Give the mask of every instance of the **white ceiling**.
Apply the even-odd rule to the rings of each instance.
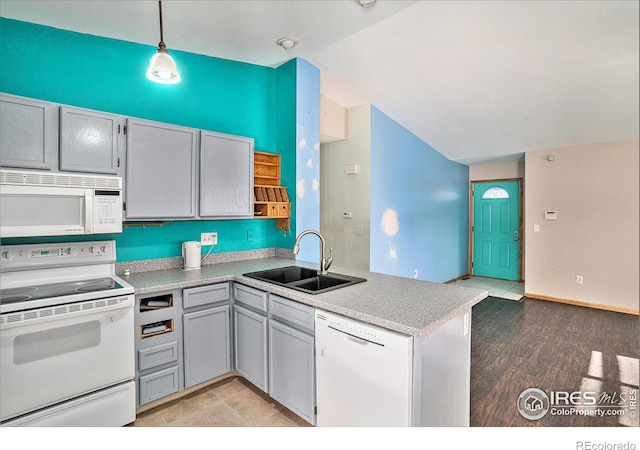
[[[450,159],[466,164],[519,159],[524,151],[639,138],[639,16],[639,1],[411,1],[379,0],[373,7],[365,9],[352,0],[308,1],[210,1],[164,0],[163,5],[164,38],[168,48],[274,67],[294,57],[302,57],[321,69],[321,92],[346,107],[371,103]],[[0,16],[96,35],[156,46],[159,40],[157,1],[56,1],[0,0]],[[285,35],[299,38],[300,45],[285,51],[274,42]]]

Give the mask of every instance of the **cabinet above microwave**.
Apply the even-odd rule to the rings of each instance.
[[[0,165],[4,167],[42,170],[113,175],[119,175],[123,151],[125,119],[120,115],[61,105],[44,101],[0,93]]]

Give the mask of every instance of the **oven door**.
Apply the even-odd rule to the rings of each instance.
[[[3,421],[133,379],[135,371],[134,364],[134,328],[133,313],[134,295],[81,302],[3,314],[0,323],[0,420]]]

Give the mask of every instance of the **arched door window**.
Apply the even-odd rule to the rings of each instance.
[[[500,187],[491,187],[484,192],[482,196],[483,199],[499,199],[510,198],[509,193],[504,189]]]

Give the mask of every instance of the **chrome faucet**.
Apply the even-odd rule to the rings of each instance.
[[[293,254],[297,255],[299,251],[299,244],[302,238],[303,237],[308,234],[314,234],[320,238],[321,244],[321,259],[320,263],[321,269],[321,274],[326,275],[327,271],[331,265],[333,260],[332,253],[332,248],[329,248],[329,257],[327,258],[325,257],[326,253],[326,249],[325,240],[322,235],[318,232],[313,230],[307,230],[300,233],[297,237],[294,244],[293,249]]]

